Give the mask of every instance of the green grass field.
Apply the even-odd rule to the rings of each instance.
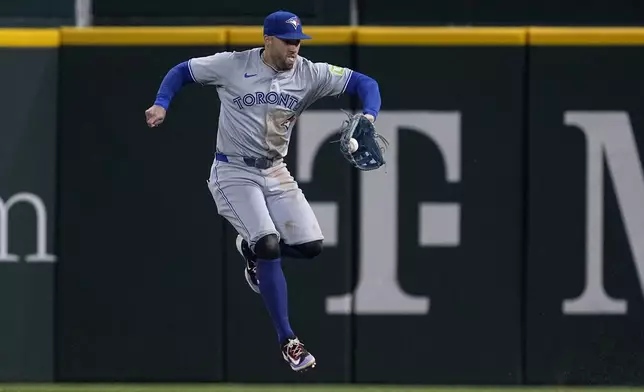
[[[224,384],[190,385],[183,385],[161,384],[156,385],[102,384],[0,384],[0,392],[283,392],[287,391],[298,392],[558,392],[644,392],[644,388],[618,388],[614,387],[600,388],[544,387],[537,388],[489,387],[468,388],[464,387],[423,387],[401,386],[385,386],[307,385],[273,385],[269,386],[253,385],[228,385]]]

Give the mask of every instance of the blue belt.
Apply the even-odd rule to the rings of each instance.
[[[266,158],[264,157],[260,158],[248,157],[241,157],[247,166],[253,167],[261,169],[268,169],[274,165],[274,160],[270,158]],[[228,158],[225,154],[221,153],[216,153],[216,160],[224,162],[229,162]]]

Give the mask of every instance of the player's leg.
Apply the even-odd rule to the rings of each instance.
[[[315,357],[307,351],[302,343],[292,330],[289,322],[288,307],[287,283],[282,269],[280,248],[278,236],[274,234],[269,234],[259,239],[254,246],[254,252],[257,258],[257,269],[260,291],[278,333],[278,340],[280,344],[283,358],[295,371],[301,371],[316,366]]]
[[[272,222],[259,181],[258,175],[229,163],[214,162],[208,184],[218,209],[218,213],[228,221],[237,231],[247,245],[245,245],[253,254],[257,276],[257,292],[262,294],[269,312],[274,322],[280,342],[293,334],[288,321],[288,317],[284,314],[286,290],[284,278],[281,274],[279,240],[279,234]]]
[[[281,266],[280,235],[273,223],[260,185],[264,180],[258,175],[248,170],[229,163],[214,162],[209,181],[209,187],[218,208],[218,212],[234,226],[253,255],[256,265],[257,286],[274,325],[284,358],[291,366],[293,370],[300,371],[315,365],[315,358],[303,349],[301,344],[290,326],[288,312],[288,297],[286,281]]]
[[[250,288],[258,294],[260,291],[256,268],[256,257],[252,251],[255,241],[262,235],[273,233],[278,233],[268,212],[263,193],[259,181],[263,181],[260,177],[244,168],[240,168],[231,163],[215,161],[212,166],[208,185],[217,206],[219,214],[227,220],[235,229],[238,233],[236,244],[237,250],[245,260],[244,276]]]
[[[297,257],[313,257],[321,252],[321,246],[323,238],[319,225],[309,204],[294,180],[286,168],[286,164],[282,163],[262,172],[266,181],[265,193],[268,210],[280,235],[279,248],[281,257],[290,255]],[[315,367],[315,358],[307,350],[298,338],[287,340],[282,347],[283,357],[293,368],[305,366]]]
[[[287,283],[282,268],[282,262],[278,235],[270,234],[259,239],[254,246],[254,252],[257,258],[257,275],[259,282],[260,292],[278,333],[278,340],[280,344],[283,358],[295,371],[302,371],[316,366],[315,357],[307,351],[291,328],[289,321],[288,304]]]
[[[266,197],[268,208],[274,223],[281,236],[280,246],[283,256],[304,259],[310,259],[319,255],[323,249],[323,236],[317,219],[309,203],[297,183],[291,175],[285,165],[281,164],[272,169],[267,178],[267,184]]]
[[[250,288],[255,292],[259,294],[260,293],[259,284],[257,277],[257,269],[256,271],[257,263],[256,256],[250,248],[247,242],[241,234],[238,234],[236,241],[236,248],[238,252],[243,258],[245,263],[244,274],[246,281]]]
[[[283,256],[288,257],[302,259],[311,259],[317,256],[322,252],[323,248],[323,240],[315,240],[308,242],[301,243],[292,245],[287,244],[283,238],[280,242],[280,246]]]
[[[282,256],[291,258],[302,259],[311,259],[319,255],[323,249],[323,240],[316,240],[308,242],[291,245],[287,244],[282,238],[279,243]],[[256,276],[256,256],[245,239],[239,234],[236,240],[236,247],[238,251],[246,261],[247,267],[245,273],[246,279],[250,287],[257,293],[259,293],[259,288]]]
[[[253,250],[254,242],[249,232],[238,213],[232,206],[229,194],[238,195],[243,195],[243,192],[235,191],[236,187],[243,186],[243,179],[236,179],[228,178],[223,181],[227,189],[224,193],[221,179],[222,171],[225,177],[229,167],[222,167],[216,161],[212,168],[209,183],[209,187],[217,205],[219,214],[225,218],[234,226],[238,234],[236,238],[235,245],[238,252],[245,262],[244,275],[246,281],[248,285],[255,293],[260,294],[259,280],[257,274],[257,257]],[[258,194],[252,198],[261,198],[262,210],[267,213],[264,196],[261,187],[258,183],[252,182],[253,189],[252,192]],[[250,212],[257,218],[259,214],[254,213],[252,208],[249,212],[245,206],[251,204],[247,202],[242,202],[241,215]],[[267,226],[271,227],[270,231],[260,230],[260,233],[266,233],[277,232],[272,222],[266,219]],[[263,181],[260,177],[246,172],[242,169],[237,169],[237,173],[242,173],[246,176],[250,177],[257,176],[256,181]],[[231,185],[227,183],[235,181],[238,185]],[[247,200],[251,200],[251,197],[245,196]]]

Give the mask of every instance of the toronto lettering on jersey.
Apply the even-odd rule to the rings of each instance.
[[[242,97],[237,97],[232,100],[238,105],[239,109],[243,109],[245,106],[249,106],[265,104],[279,104],[292,110],[296,110],[299,98],[286,93],[269,92],[267,95],[263,92],[247,93]]]

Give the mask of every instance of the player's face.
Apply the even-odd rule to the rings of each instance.
[[[300,40],[283,40],[276,37],[271,37],[268,49],[271,53],[272,58],[275,63],[274,65],[281,70],[287,70],[292,68],[296,61],[300,47]]]

